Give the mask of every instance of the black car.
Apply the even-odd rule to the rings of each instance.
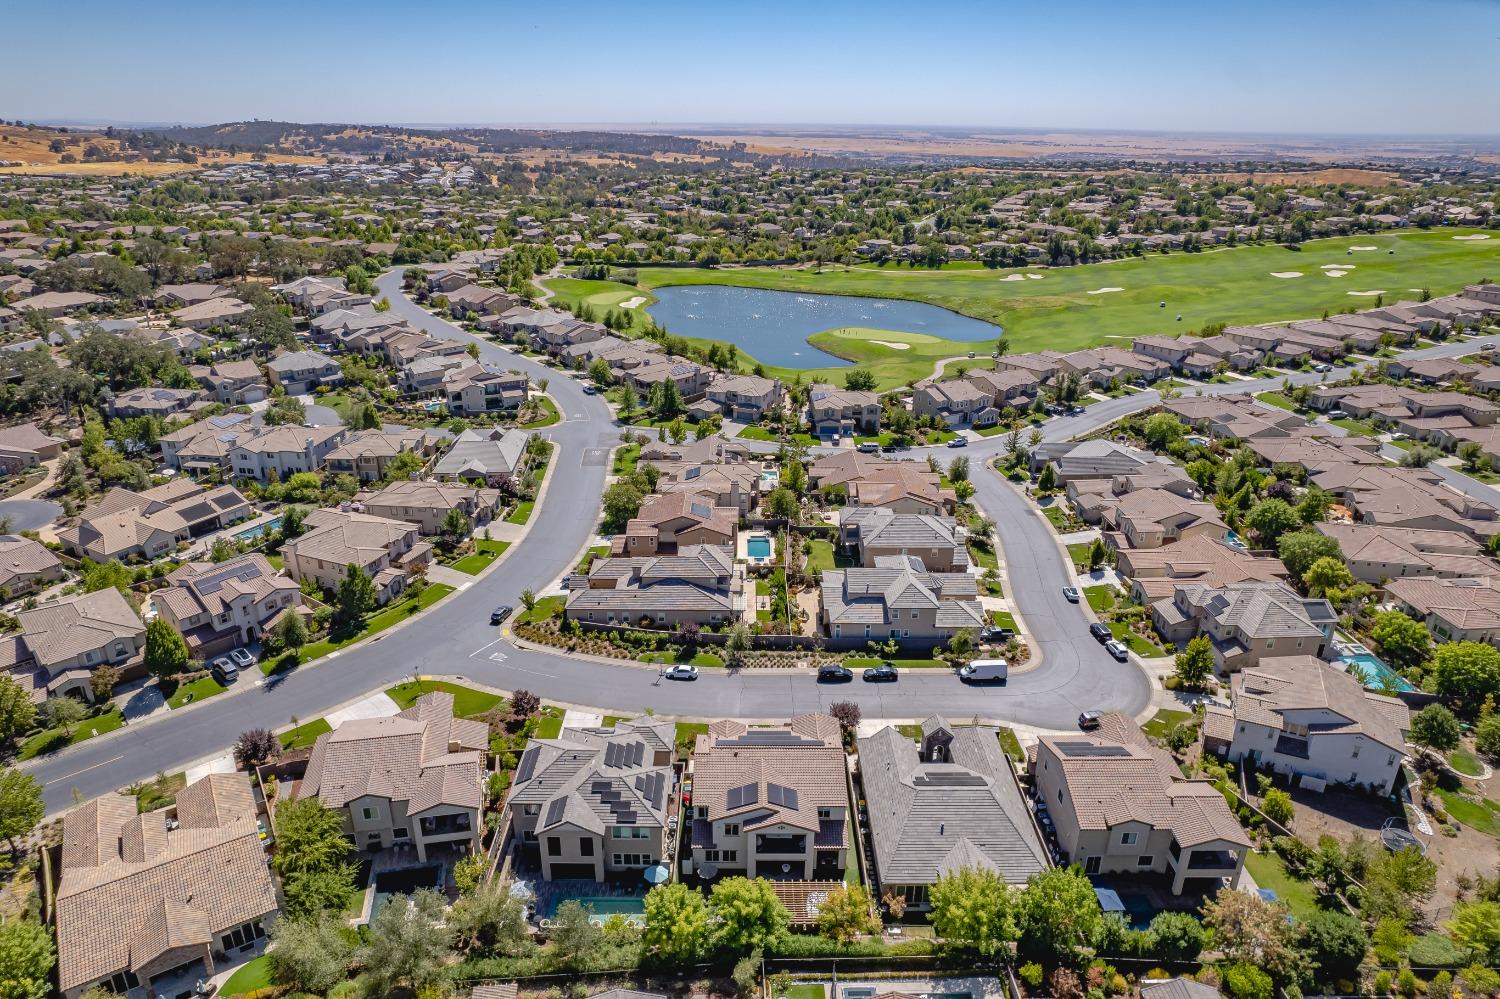
[[[988,643],[1001,643],[1009,641],[1015,637],[1015,630],[1009,627],[991,626],[983,629],[980,634],[981,641]]]
[[[491,625],[501,625],[513,612],[513,607],[510,605],[502,605],[495,608],[492,612],[490,618]]]
[[[1096,622],[1090,625],[1089,631],[1094,638],[1101,643],[1107,642],[1112,638],[1112,634],[1109,628],[1103,623]]]
[[[881,665],[865,669],[863,673],[863,679],[867,682],[893,682],[898,680],[898,674],[897,669],[889,664],[881,664]]]
[[[1099,728],[1102,720],[1101,713],[1097,711],[1083,711],[1078,718],[1078,725],[1081,730],[1087,731]]]
[[[838,664],[825,664],[818,669],[817,681],[821,683],[839,683],[852,681],[854,672]]]

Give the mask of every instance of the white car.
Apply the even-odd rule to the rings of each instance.
[[[1128,660],[1128,646],[1117,640],[1111,640],[1105,643],[1104,647],[1109,654],[1117,660],[1122,662]]]
[[[247,669],[255,665],[256,661],[254,656],[246,649],[242,648],[236,648],[229,653],[231,660],[241,669]]]
[[[668,668],[663,675],[668,679],[689,681],[698,679],[698,668],[691,664],[677,664]]]

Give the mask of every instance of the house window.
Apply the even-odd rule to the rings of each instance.
[[[705,806],[699,806],[697,809],[697,818],[708,818],[708,808]]]
[[[1150,855],[1145,855],[1138,857],[1137,866],[1141,868],[1151,868],[1154,864],[1154,856]]]
[[[722,860],[727,863],[732,863],[737,861],[737,850],[726,850],[722,852]]]
[[[642,867],[649,866],[653,861],[647,854],[633,853],[615,853],[613,857],[614,866],[633,867]]]
[[[402,827],[394,829],[392,835],[394,840],[402,840],[410,838],[408,828]]]
[[[819,819],[828,819],[832,818],[832,809],[827,807],[817,809],[817,815]]]
[[[910,615],[912,620],[916,620],[918,617],[919,611],[913,608]]]
[[[540,808],[540,804],[525,804],[522,809],[524,815],[535,815],[539,814]]]
[[[547,852],[548,856],[556,857],[561,855],[561,842],[559,837],[551,836],[547,838]]]
[[[537,842],[538,838],[536,832],[533,830],[526,830],[523,834],[523,839],[525,842],[532,843]]]
[[[362,815],[365,820],[374,820],[377,816],[377,812],[375,808],[371,807],[364,807],[362,810]]]
[[[1137,832],[1123,832],[1121,835],[1120,844],[1128,846],[1136,844],[1138,837]]]
[[[1085,861],[1085,874],[1098,874],[1101,866],[1101,858],[1097,856],[1088,856]]]
[[[586,857],[594,857],[594,843],[592,839],[584,838],[579,840],[580,855]]]
[[[717,850],[705,850],[704,859],[706,863],[718,863],[721,859],[721,852]]]
[[[740,831],[740,827],[738,823],[726,823],[723,827],[723,834],[726,836],[734,836],[738,835]]]

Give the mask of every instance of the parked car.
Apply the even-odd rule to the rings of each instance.
[[[824,683],[840,683],[853,681],[853,672],[847,668],[837,664],[826,664],[819,667],[817,678],[817,682]]]
[[[229,653],[230,658],[238,669],[246,669],[255,665],[256,661],[255,657],[246,649],[242,648],[236,648]]]
[[[961,667],[958,672],[961,680],[966,683],[1004,683],[1008,678],[1008,662],[1003,659],[994,659],[990,660],[976,660]]]
[[[1067,415],[1072,416],[1077,416],[1085,414],[1085,410],[1084,406],[1074,405],[1068,409]]]
[[[1411,438],[1408,434],[1401,432],[1391,433],[1390,437],[1391,441],[1406,441]]]
[[[1086,731],[1100,728],[1102,717],[1099,711],[1083,711],[1078,718],[1078,725],[1080,729]]]
[[[239,670],[229,658],[221,656],[214,659],[210,665],[210,671],[214,678],[222,684],[227,685],[231,683],[237,678]]]
[[[1129,649],[1124,643],[1113,639],[1105,643],[1105,649],[1117,660],[1123,662],[1128,660]]]
[[[1061,590],[1066,600],[1071,603],[1078,603],[1080,599],[1080,595],[1077,588],[1070,586],[1066,586]]]
[[[1015,630],[1009,627],[989,626],[980,631],[980,641],[988,643],[1000,643],[1008,641],[1015,637]]]
[[[1497,345],[1493,342],[1485,342],[1480,344],[1480,350],[1494,350]]]
[[[967,439],[961,436],[959,436],[949,440],[946,444],[946,447],[951,448],[960,448],[967,447],[968,443]]]
[[[664,675],[667,679],[689,681],[696,680],[698,676],[698,668],[691,664],[674,664],[664,671]]]
[[[490,625],[501,625],[513,612],[513,607],[510,605],[500,605],[493,610],[490,617]]]
[[[597,387],[591,384],[587,384],[582,387],[584,394],[589,395],[596,395],[598,391]]]
[[[1101,643],[1109,642],[1112,637],[1112,633],[1106,624],[1099,622],[1092,623],[1089,629],[1090,633],[1095,639]]]
[[[1314,372],[1325,373],[1332,370],[1331,365],[1325,363],[1315,364],[1313,368]]]
[[[877,443],[869,442],[864,442],[856,445],[856,450],[861,453],[871,454],[878,453],[881,449]]]
[[[1345,418],[1348,414],[1340,408],[1329,409],[1325,415],[1330,419],[1338,419]]]
[[[865,669],[863,673],[863,679],[867,682],[895,682],[898,678],[898,670],[890,664],[882,664],[877,666]]]

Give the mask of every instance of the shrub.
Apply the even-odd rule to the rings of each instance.
[[[1374,992],[1378,995],[1389,995],[1391,991],[1392,976],[1388,970],[1379,970],[1375,976],[1374,983]]]
[[[1044,976],[1044,969],[1039,963],[1029,962],[1020,966],[1018,974],[1024,984],[1031,989],[1035,989],[1041,986]]]
[[[1221,988],[1231,999],[1274,999],[1274,985],[1269,975],[1258,967],[1245,962],[1220,966]]]
[[[1443,933],[1428,933],[1416,939],[1408,949],[1408,956],[1412,966],[1421,967],[1452,968],[1460,967],[1466,959],[1466,952]]]

